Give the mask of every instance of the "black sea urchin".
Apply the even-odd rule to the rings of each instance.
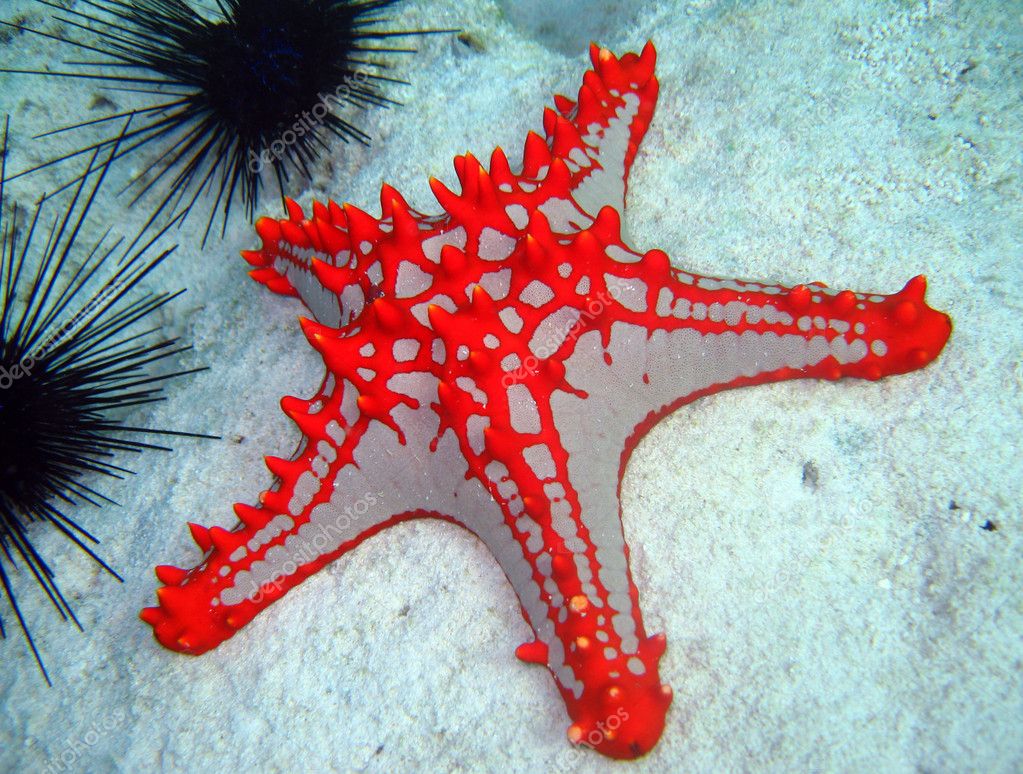
[[[73,506],[114,502],[92,486],[94,474],[120,478],[132,472],[114,461],[116,453],[166,448],[140,440],[147,434],[196,436],[192,434],[131,426],[121,410],[161,400],[161,384],[168,379],[198,370],[155,373],[150,366],[187,349],[157,335],[158,328],[140,329],[154,313],[182,292],[147,294],[135,291],[138,283],[170,253],[170,249],[148,258],[154,239],[139,249],[125,249],[123,242],[104,238],[81,255],[76,244],[110,161],[97,165],[94,153],[88,172],[96,172],[92,186],[86,189],[85,177],[67,196],[69,204],[51,218],[45,206],[36,206],[22,226],[18,207],[4,208],[7,135],[5,124],[0,169],[0,473],[0,586],[48,683],[49,677],[15,596],[11,572],[26,569],[64,619],[82,628],[57,582],[54,571],[32,543],[32,534],[42,521],[65,536],[110,574],[120,578],[89,546],[98,542],[70,513]],[[7,637],[0,615],[0,636]]]
[[[219,209],[226,227],[235,194],[239,196],[250,221],[260,198],[263,169],[271,168],[282,198],[289,174],[296,171],[308,177],[310,164],[331,147],[330,137],[367,144],[370,136],[334,111],[343,104],[363,108],[398,104],[383,93],[382,86],[408,82],[386,75],[390,68],[380,55],[415,53],[414,49],[390,46],[387,41],[447,30],[391,30],[388,17],[378,15],[401,0],[215,0],[218,11],[204,16],[183,0],[80,0],[84,10],[65,10],[45,0],[37,0],[64,13],[55,17],[76,33],[68,41],[38,30],[13,25],[99,56],[88,61],[67,62],[63,71],[5,70],[11,72],[96,80],[113,87],[155,95],[149,104],[55,130],[52,134],[123,119],[131,113],[142,118],[116,155],[125,156],[148,146],[152,152],[133,184],[136,199],[167,181],[154,216],[169,209],[190,209],[201,194],[213,196],[206,236]],[[49,161],[45,166],[110,146],[116,138],[108,137]]]

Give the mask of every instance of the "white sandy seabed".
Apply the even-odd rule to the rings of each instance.
[[[85,636],[60,623],[24,581],[22,598],[56,684],[47,690],[17,635],[4,644],[0,682],[0,771],[402,770],[1011,772],[1023,769],[1020,640],[1023,349],[1021,7],[1004,2],[695,2],[601,3],[553,17],[550,3],[524,3],[506,15],[490,1],[419,0],[400,7],[402,25],[462,26],[474,44],[434,37],[405,66],[404,108],[366,116],[374,148],[342,148],[297,198],[330,195],[375,210],[381,181],[398,186],[420,210],[436,211],[426,180],[433,173],[453,185],[450,158],[468,150],[485,159],[496,143],[516,153],[554,91],[574,94],[586,66],[584,43],[594,35],[621,54],[653,38],[659,50],[660,104],[632,175],[627,223],[637,249],[664,248],[680,266],[717,276],[827,282],[832,286],[891,293],[916,273],[927,273],[930,304],[951,314],[956,330],[940,359],[924,371],[879,382],[790,383],[720,394],[679,411],[653,430],[630,461],[623,487],[625,527],[648,630],[668,633],[661,674],[676,690],[664,737],[647,758],[624,765],[569,751],[564,708],[547,671],[518,662],[511,651],[529,635],[509,585],[481,544],[453,526],[423,521],[386,531],[314,577],[220,648],[198,659],[159,648],[136,613],[154,600],[153,564],[197,562],[184,521],[232,526],[230,502],[251,500],[270,482],[260,456],[290,453],[298,436],[276,406],[281,394],[309,395],[320,381],[319,363],[297,329],[297,306],[248,282],[238,250],[256,244],[251,228],[240,222],[200,251],[197,218],[180,235],[181,247],[156,282],[191,289],[163,318],[169,330],[196,344],[184,361],[213,369],[170,385],[169,400],[137,421],[220,433],[224,441],[180,443],[174,454],[144,457],[138,477],[109,487],[123,508],[81,516],[103,539],[102,554],[126,579],[117,585],[45,532],[39,537],[88,631]],[[36,132],[87,115],[99,91],[91,85],[0,76],[2,107],[14,119],[16,169],[61,147],[29,139]],[[38,66],[69,57],[48,41],[18,36],[0,48],[6,66]],[[120,199],[100,209],[96,224],[130,228],[139,216]],[[45,8],[20,0],[1,6],[46,25]],[[26,202],[53,180],[41,173],[20,187]]]

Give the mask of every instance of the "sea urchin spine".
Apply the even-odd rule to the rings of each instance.
[[[0,593],[6,597],[46,681],[51,682],[16,597],[11,572],[25,567],[63,618],[82,628],[57,582],[56,573],[33,544],[31,535],[41,521],[64,535],[112,576],[120,578],[92,549],[98,540],[75,518],[71,509],[85,502],[94,506],[114,502],[94,487],[94,473],[119,479],[133,472],[114,461],[118,453],[167,448],[141,440],[147,434],[201,437],[196,434],[132,426],[123,410],[160,400],[164,381],[203,369],[156,373],[151,366],[190,348],[156,336],[159,327],[138,328],[181,292],[149,294],[136,291],[138,285],[172,250],[147,257],[160,233],[137,249],[103,238],[82,256],[76,244],[118,144],[114,143],[104,163],[97,163],[97,151],[65,209],[50,219],[45,206],[37,205],[22,228],[18,206],[4,210],[7,133],[5,124],[0,171],[0,482]],[[94,183],[87,189],[85,179],[95,171]],[[0,616],[0,636],[7,636]]]
[[[204,193],[214,197],[204,239],[220,209],[225,228],[237,193],[250,221],[259,202],[264,168],[271,168],[282,198],[289,175],[297,171],[308,178],[313,161],[331,149],[330,138],[369,144],[367,133],[334,111],[343,104],[361,108],[399,104],[384,94],[383,86],[408,83],[388,74],[387,55],[412,53],[416,50],[389,44],[391,40],[449,31],[424,29],[399,30],[388,27],[389,18],[378,15],[400,0],[217,0],[218,13],[206,17],[183,0],[87,0],[88,11],[67,10],[44,0],[37,1],[65,14],[54,16],[77,36],[66,40],[53,34],[11,23],[7,24],[70,45],[95,57],[87,61],[66,62],[68,70],[2,70],[9,72],[99,81],[109,87],[154,95],[150,103],[48,132],[54,134],[138,116],[137,126],[126,135],[115,159],[149,147],[152,153],[132,182],[135,201],[157,186],[166,185],[153,216],[180,208],[187,212]],[[109,136],[39,165],[47,166],[114,145],[117,136]]]

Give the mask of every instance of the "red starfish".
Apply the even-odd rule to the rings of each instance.
[[[430,181],[444,213],[431,218],[412,211],[396,191],[384,185],[379,220],[349,205],[314,204],[311,220],[290,200],[288,220],[260,220],[261,250],[244,253],[256,279],[277,292],[300,297],[317,320],[302,319],[304,333],[326,362],[327,377],[314,399],[284,398],[282,407],[307,437],[294,460],[266,459],[278,482],[260,496],[260,506],[235,505],[241,523],[232,531],[191,526],[204,557],[196,569],[158,568],[160,606],[141,613],[165,647],[196,655],[216,646],[307,577],[383,528],[405,519],[430,516],[460,523],[486,543],[513,585],[536,639],[517,649],[519,658],[549,667],[573,720],[568,737],[612,757],[633,758],[650,750],[661,734],[672,691],[657,676],[666,638],[645,633],[620,522],[619,485],[628,456],[641,436],[663,415],[699,397],[724,389],[798,378],[880,377],[919,369],[938,355],[951,332],[950,320],[924,303],[925,280],[918,276],[892,297],[830,290],[819,284],[789,287],[697,276],[675,268],[661,250],[638,255],[623,244],[619,228],[628,171],[654,111],[658,88],[652,44],[639,55],[615,56],[595,47],[576,102],[558,96],[543,117],[546,137],[527,136],[521,171],[514,171],[499,148],[486,171],[471,155],[455,159],[461,194]]]

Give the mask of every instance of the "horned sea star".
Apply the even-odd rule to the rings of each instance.
[[[530,132],[518,172],[497,148],[487,171],[470,155],[454,159],[461,194],[430,180],[444,213],[433,218],[413,211],[393,188],[383,186],[379,220],[350,205],[315,203],[309,219],[289,200],[289,219],[258,221],[261,250],[242,253],[256,267],[251,276],[278,293],[300,297],[316,320],[301,319],[304,334],[326,362],[326,379],[313,400],[285,397],[281,406],[305,434],[304,444],[294,460],[266,459],[278,481],[253,506],[235,505],[240,524],[234,529],[191,527],[204,558],[194,570],[157,567],[159,606],[141,612],[163,646],[199,655],[230,637],[269,604],[372,534],[405,519],[432,516],[461,524],[485,542],[511,582],[536,639],[515,651],[521,659],[548,666],[572,719],[568,737],[612,757],[631,758],[649,751],[661,734],[672,691],[657,675],[666,637],[645,633],[622,531],[618,489],[630,451],[658,418],[697,398],[723,389],[797,378],[879,377],[919,369],[938,355],[951,331],[949,318],[925,305],[925,280],[918,276],[892,297],[831,290],[820,284],[784,286],[704,277],[676,269],[661,250],[638,254],[623,244],[619,228],[628,171],[653,114],[658,90],[654,47],[648,43],[641,55],[616,56],[595,46],[576,102],[559,96],[544,115],[545,138]]]

